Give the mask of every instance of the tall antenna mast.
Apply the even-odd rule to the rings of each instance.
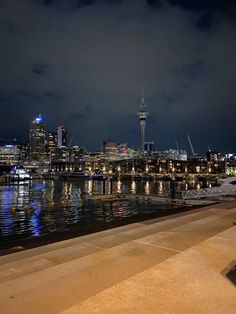
[[[142,80],[141,95],[141,101],[140,108],[144,108],[145,106],[144,91],[144,77],[141,78]]]

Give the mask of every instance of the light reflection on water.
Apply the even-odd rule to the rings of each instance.
[[[124,201],[118,201],[94,204],[90,202],[84,202],[81,193],[96,194],[102,194],[104,189],[102,181],[80,180],[70,181],[34,180],[29,184],[9,186],[0,186],[0,227],[1,231],[0,238],[0,242],[7,238],[28,237],[38,237],[49,233],[53,231],[68,229],[73,225],[79,226],[92,226],[102,222],[108,223],[115,220],[142,214],[152,213],[163,209],[158,205],[146,204],[141,204]],[[119,193],[146,194],[154,194],[162,196],[170,195],[170,183],[161,181],[114,181],[112,184],[113,192]],[[110,193],[112,189],[108,180],[105,184],[105,189],[106,193]],[[188,188],[185,183],[177,183],[177,189],[183,189]]]
[[[150,194],[150,185],[148,180],[145,185],[145,194],[148,195]]]

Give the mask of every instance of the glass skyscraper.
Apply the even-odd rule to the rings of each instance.
[[[66,147],[67,145],[67,128],[63,126],[58,126],[57,131],[57,147]]]
[[[45,123],[45,119],[40,115],[37,116],[37,117],[30,122],[29,141],[29,159],[32,160],[41,160],[46,157],[45,156],[45,144],[46,138]]]

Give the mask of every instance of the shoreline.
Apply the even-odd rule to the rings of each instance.
[[[229,202],[224,202],[160,218],[148,220],[80,237],[6,255],[1,257],[0,303],[6,314],[19,313],[56,313],[66,314],[83,313],[132,313],[137,310],[141,313],[153,313],[158,308],[164,313],[195,313],[235,313],[235,284],[226,276],[235,264],[236,245],[235,241],[236,231],[235,223],[236,207],[236,200]]]
[[[154,219],[160,219],[160,221],[180,215],[186,214],[191,211],[195,211],[199,210],[204,207],[208,207],[205,205],[195,205],[186,207],[174,208],[167,210],[164,213],[162,212],[147,214],[125,218],[107,223],[101,223],[96,226],[92,225],[92,226],[80,227],[73,225],[68,229],[57,231],[52,232],[48,234],[37,237],[20,238],[11,240],[0,241],[0,256],[2,256],[46,245],[53,243],[71,239],[111,229],[118,227],[136,223]],[[211,206],[212,204],[207,205]]]

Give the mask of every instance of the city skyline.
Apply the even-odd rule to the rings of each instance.
[[[144,76],[145,98],[150,116],[147,120],[146,131],[146,141],[154,141],[157,151],[175,147],[175,139],[181,148],[190,151],[187,139],[189,133],[196,152],[203,153],[209,148],[224,152],[232,152],[236,151],[234,136],[234,122],[236,95],[234,85],[236,71],[234,59],[236,27],[235,14],[235,5],[233,1],[184,1],[176,0],[162,1],[148,0],[108,1],[56,0],[52,1],[30,0],[17,1],[13,0],[0,3],[0,32],[4,48],[0,52],[0,88],[1,122],[0,139],[9,141],[15,138],[23,142],[28,139],[29,121],[40,112],[45,117],[48,131],[55,130],[59,124],[67,126],[73,136],[73,143],[95,151],[99,148],[103,140],[110,139],[136,148],[140,146],[140,132],[137,114],[142,84],[140,77]]]

